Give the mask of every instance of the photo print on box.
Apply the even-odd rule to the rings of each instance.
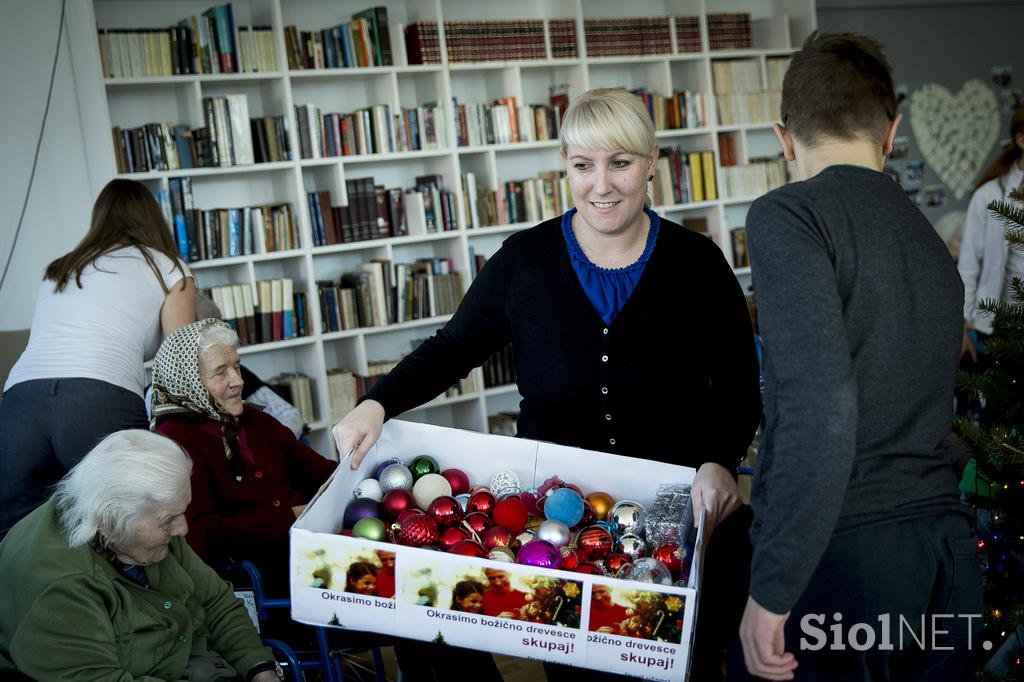
[[[295,568],[302,584],[309,587],[383,598],[392,599],[395,593],[395,552],[356,545],[342,549],[334,547],[330,549],[318,548],[303,552],[296,563]]]
[[[454,565],[439,562],[435,565],[421,565],[407,569],[402,576],[401,598],[408,603],[479,615],[573,628],[579,628],[582,594],[582,582],[568,579],[531,573],[528,568],[522,570],[463,564]]]
[[[682,595],[615,586],[595,582],[592,586],[588,631],[681,644],[685,599]]]

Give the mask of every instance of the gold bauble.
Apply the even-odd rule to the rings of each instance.
[[[594,492],[587,496],[586,500],[590,505],[593,510],[597,520],[606,520],[608,513],[615,502],[613,497],[607,493],[603,492]]]

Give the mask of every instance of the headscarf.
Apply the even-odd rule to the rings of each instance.
[[[153,431],[162,419],[172,415],[180,415],[200,420],[207,419],[220,423],[225,455],[237,481],[241,481],[245,467],[244,459],[241,455],[237,418],[219,407],[203,384],[199,372],[200,337],[206,329],[216,326],[231,329],[223,322],[213,317],[179,327],[165,338],[154,359],[150,427]],[[252,405],[246,402],[245,409],[252,409]]]

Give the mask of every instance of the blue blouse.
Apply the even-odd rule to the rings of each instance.
[[[655,246],[660,226],[660,218],[656,213],[646,208],[644,210],[650,221],[650,227],[644,251],[637,261],[624,267],[611,269],[601,267],[591,262],[585,255],[576,238],[572,228],[572,217],[577,209],[573,208],[563,213],[561,226],[572,266],[589,300],[606,325],[610,325],[629,299],[643,273],[646,264]]]

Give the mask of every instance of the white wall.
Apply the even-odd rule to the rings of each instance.
[[[70,55],[74,37],[69,35],[66,22],[55,78],[54,89],[34,181],[21,230],[7,277],[0,291],[0,331],[29,328],[35,299],[46,263],[71,249],[86,232],[94,191],[86,154],[72,62]],[[39,135],[56,44],[61,6],[60,0],[33,0],[29,2],[5,2],[0,27],[0,139],[0,272],[6,263],[27,189],[34,151]],[[80,0],[68,0],[68,20],[75,20],[76,5],[86,4]],[[97,178],[100,187],[108,178]]]

